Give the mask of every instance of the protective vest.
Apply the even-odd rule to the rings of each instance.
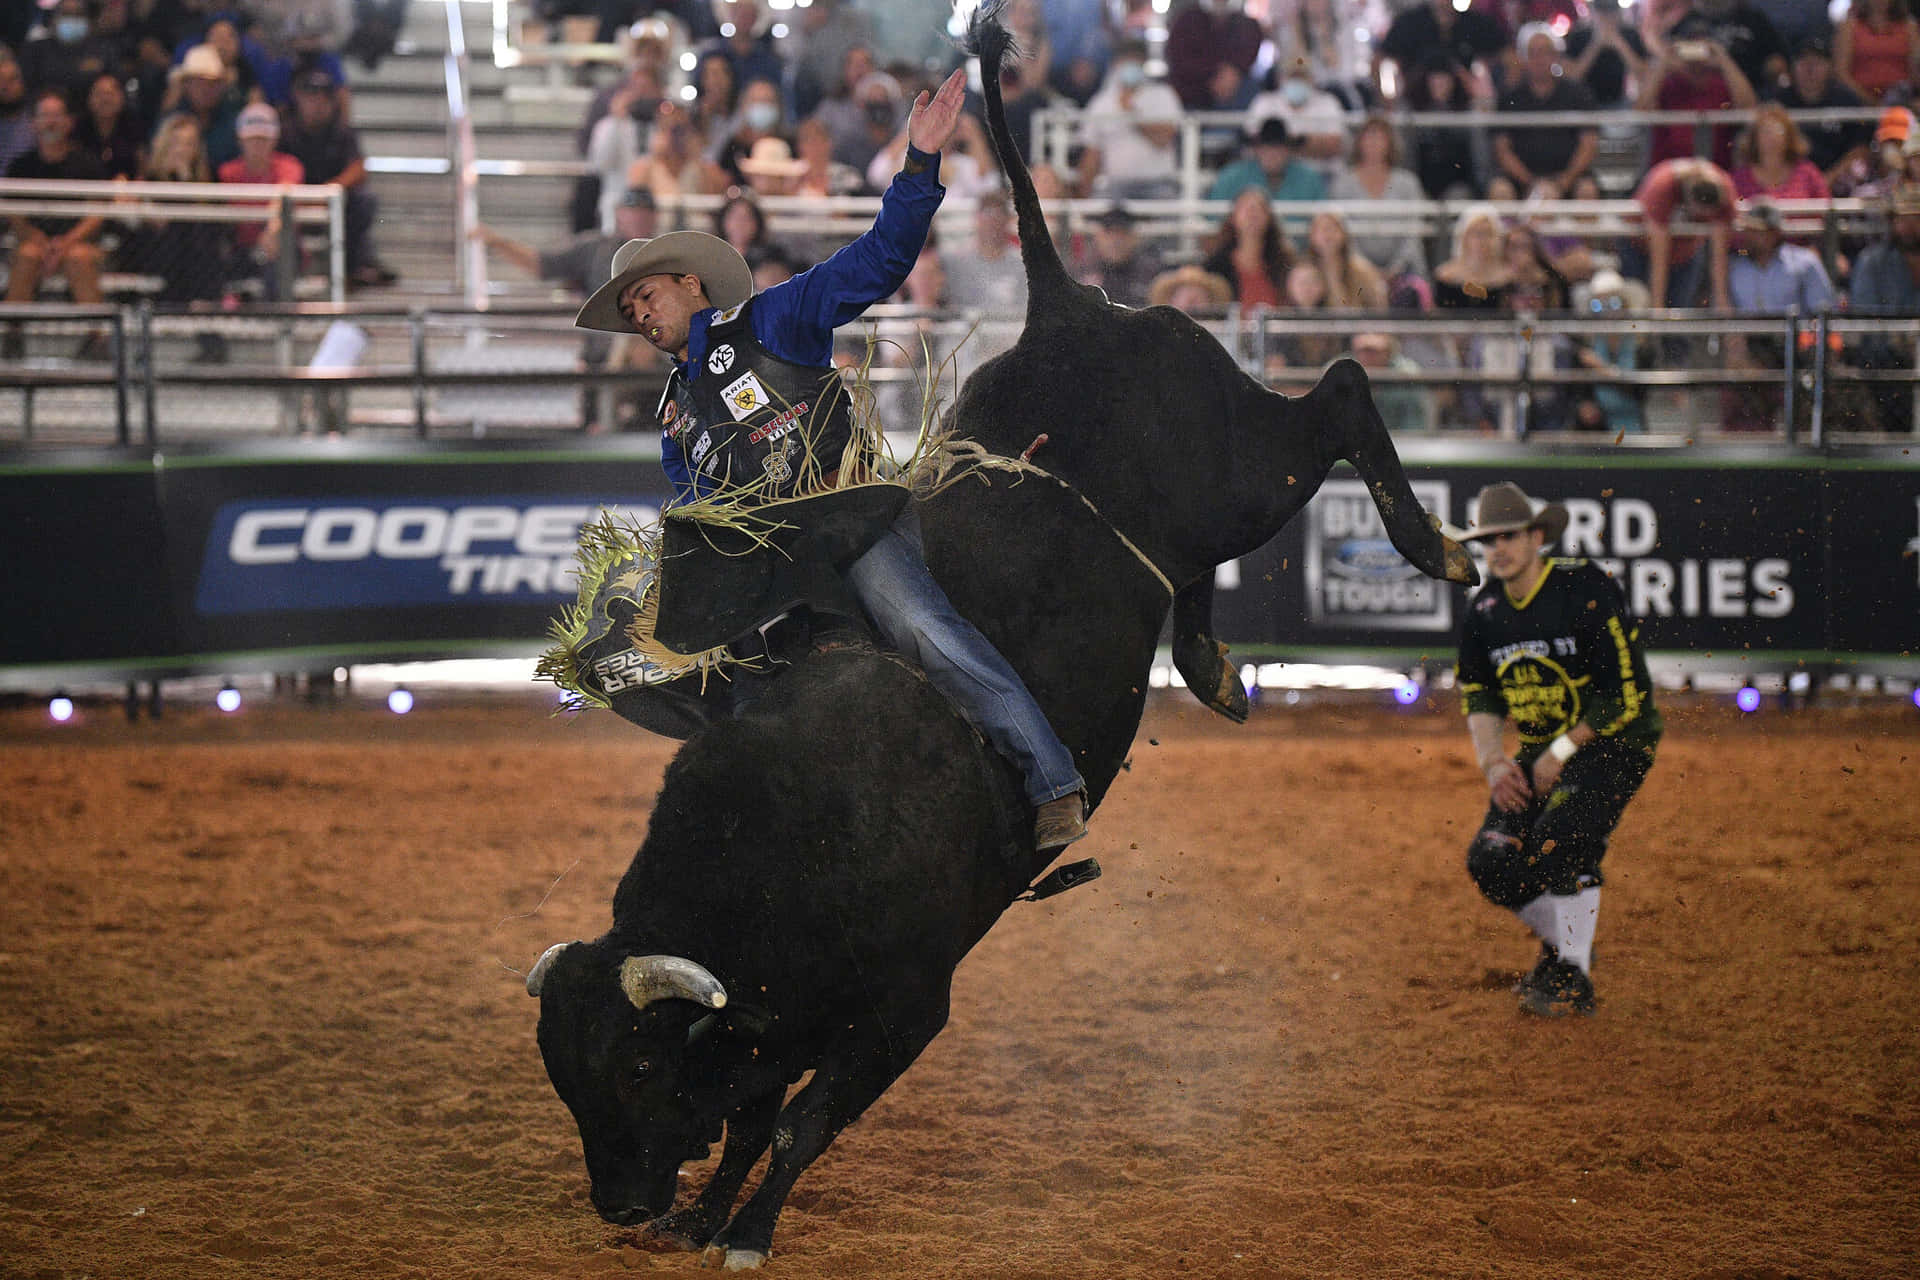
[[[659,417],[666,435],[679,443],[691,470],[723,487],[754,487],[762,501],[819,488],[825,476],[839,468],[853,433],[849,396],[836,369],[794,364],[775,356],[754,337],[748,318],[753,299],[720,313],[710,324],[703,371],[691,382],[675,371],[660,402]]]

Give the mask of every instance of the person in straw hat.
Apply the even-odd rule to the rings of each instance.
[[[1489,808],[1467,852],[1468,872],[1486,898],[1517,915],[1542,941],[1538,963],[1515,987],[1522,1011],[1547,1018],[1595,1011],[1591,966],[1602,879],[1600,867],[1611,833],[1651,767],[1662,729],[1636,625],[1613,578],[1587,560],[1544,557],[1543,549],[1564,534],[1569,514],[1561,503],[1537,504],[1512,482],[1500,482],[1478,493],[1472,524],[1460,537],[1485,544],[1489,581],[1470,602],[1461,633],[1457,675],[1473,747],[1489,788]],[[1509,718],[1518,730],[1519,751],[1509,756],[1503,743]]]
[[[830,489],[854,431],[848,398],[832,365],[833,331],[898,291],[919,255],[945,191],[939,181],[940,153],[957,129],[965,91],[964,71],[956,71],[930,96],[923,91],[911,107],[904,165],[887,190],[873,227],[826,261],[756,295],[748,263],[728,242],[704,232],[680,231],[624,244],[613,256],[610,279],[586,301],[575,323],[584,328],[639,335],[674,361],[661,405],[663,462],[677,502],[735,492],[745,501],[802,494],[809,478]],[[846,570],[846,581],[888,646],[917,659],[931,681],[1022,774],[1036,813],[1036,846],[1060,848],[1085,835],[1085,784],[1036,701],[993,645],[956,612],[925,566],[916,514],[909,503],[890,530]]]

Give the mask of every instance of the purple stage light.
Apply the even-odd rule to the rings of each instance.
[[[57,695],[49,702],[49,715],[57,723],[66,723],[71,719],[75,711],[74,703],[70,698],[64,695]]]
[[[229,684],[218,691],[215,699],[216,707],[224,713],[232,713],[238,710],[242,703],[242,697],[238,690]]]
[[[388,694],[387,705],[390,711],[398,715],[405,715],[413,709],[414,703],[414,696],[408,689],[397,687]]]
[[[1741,688],[1737,693],[1735,699],[1737,707],[1744,713],[1752,713],[1759,709],[1761,702],[1761,694],[1757,689],[1750,685]]]
[[[1916,686],[1912,694],[1911,700],[1916,707],[1920,709],[1920,686]]]
[[[1402,706],[1409,706],[1418,701],[1422,692],[1422,686],[1417,682],[1411,679],[1406,679],[1394,688],[1394,696],[1397,703]]]

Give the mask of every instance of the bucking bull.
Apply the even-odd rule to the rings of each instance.
[[[526,979],[540,1006],[538,1041],[551,1082],[579,1125],[595,1208],[609,1223],[639,1223],[732,1269],[758,1267],[769,1255],[777,1218],[799,1175],[902,1074],[947,1022],[952,975],[966,953],[1044,870],[1012,772],[904,662],[857,645],[807,653],[744,709],[695,731],[668,768],[646,838],[615,893],[612,927],[600,938],[550,947]],[[1289,399],[1257,384],[1197,323],[1172,308],[1127,309],[1069,278],[1050,239],[1033,185],[1007,131],[998,72],[1012,42],[993,12],[972,21],[992,139],[1012,185],[1030,297],[1024,333],[1014,348],[980,366],[958,394],[951,428],[995,460],[922,503],[927,559],[953,601],[1010,659],[1076,757],[1095,806],[1115,778],[1139,724],[1157,639],[1172,607],[1176,663],[1195,693],[1226,716],[1245,718],[1244,694],[1209,623],[1213,568],[1266,542],[1306,503],[1339,459],[1349,460],[1369,487],[1395,548],[1428,576],[1471,583],[1472,563],[1417,504],[1358,365],[1337,361],[1307,396]],[[721,1158],[697,1199],[674,1209],[680,1166],[704,1159],[725,1134]],[[765,1178],[736,1211],[750,1168],[771,1148]]]

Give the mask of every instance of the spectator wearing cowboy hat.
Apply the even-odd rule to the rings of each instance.
[[[834,330],[898,291],[918,257],[944,193],[938,179],[939,153],[955,134],[964,98],[965,72],[955,70],[931,97],[923,92],[912,106],[904,165],[887,190],[873,227],[827,261],[756,295],[747,261],[721,238],[690,230],[626,243],[612,259],[611,278],[588,299],[575,322],[582,328],[639,335],[673,360],[662,408],[662,461],[678,504],[708,495],[747,504],[832,491],[846,458],[860,456],[849,397],[833,365]],[[1085,784],[1031,694],[989,641],[955,611],[924,565],[915,510],[909,503],[891,528],[844,572],[847,584],[887,645],[918,660],[927,677],[1023,775],[1034,811],[1036,847],[1059,848],[1085,835]]]
[[[1154,247],[1141,241],[1133,214],[1125,205],[1116,204],[1103,211],[1094,222],[1091,251],[1081,281],[1102,288],[1110,301],[1127,306],[1143,306],[1152,282],[1165,269],[1162,257]]]
[[[1208,193],[1209,200],[1231,200],[1247,187],[1262,187],[1274,201],[1318,201],[1326,198],[1326,181],[1319,170],[1296,156],[1295,140],[1286,122],[1277,116],[1262,119],[1246,142],[1246,154],[1221,169]]]
[[[215,169],[238,156],[240,151],[235,125],[244,100],[236,90],[234,72],[212,45],[193,45],[169,74],[169,86],[163,106],[163,116],[177,110],[191,115],[198,124],[210,165]]]
[[[1641,393],[1637,387],[1615,383],[1598,383],[1575,392],[1573,428],[1583,430],[1637,433],[1645,430]],[[1623,319],[1647,311],[1650,296],[1646,286],[1610,268],[1603,268],[1574,290],[1573,309],[1603,320]],[[1574,358],[1579,367],[1595,371],[1630,373],[1637,369],[1644,355],[1640,338],[1633,333],[1590,333],[1578,339]]]
[[[1226,279],[1196,264],[1186,264],[1161,274],[1154,279],[1148,291],[1148,304],[1154,306],[1169,306],[1189,315],[1213,315],[1222,311],[1233,301],[1233,288]]]

